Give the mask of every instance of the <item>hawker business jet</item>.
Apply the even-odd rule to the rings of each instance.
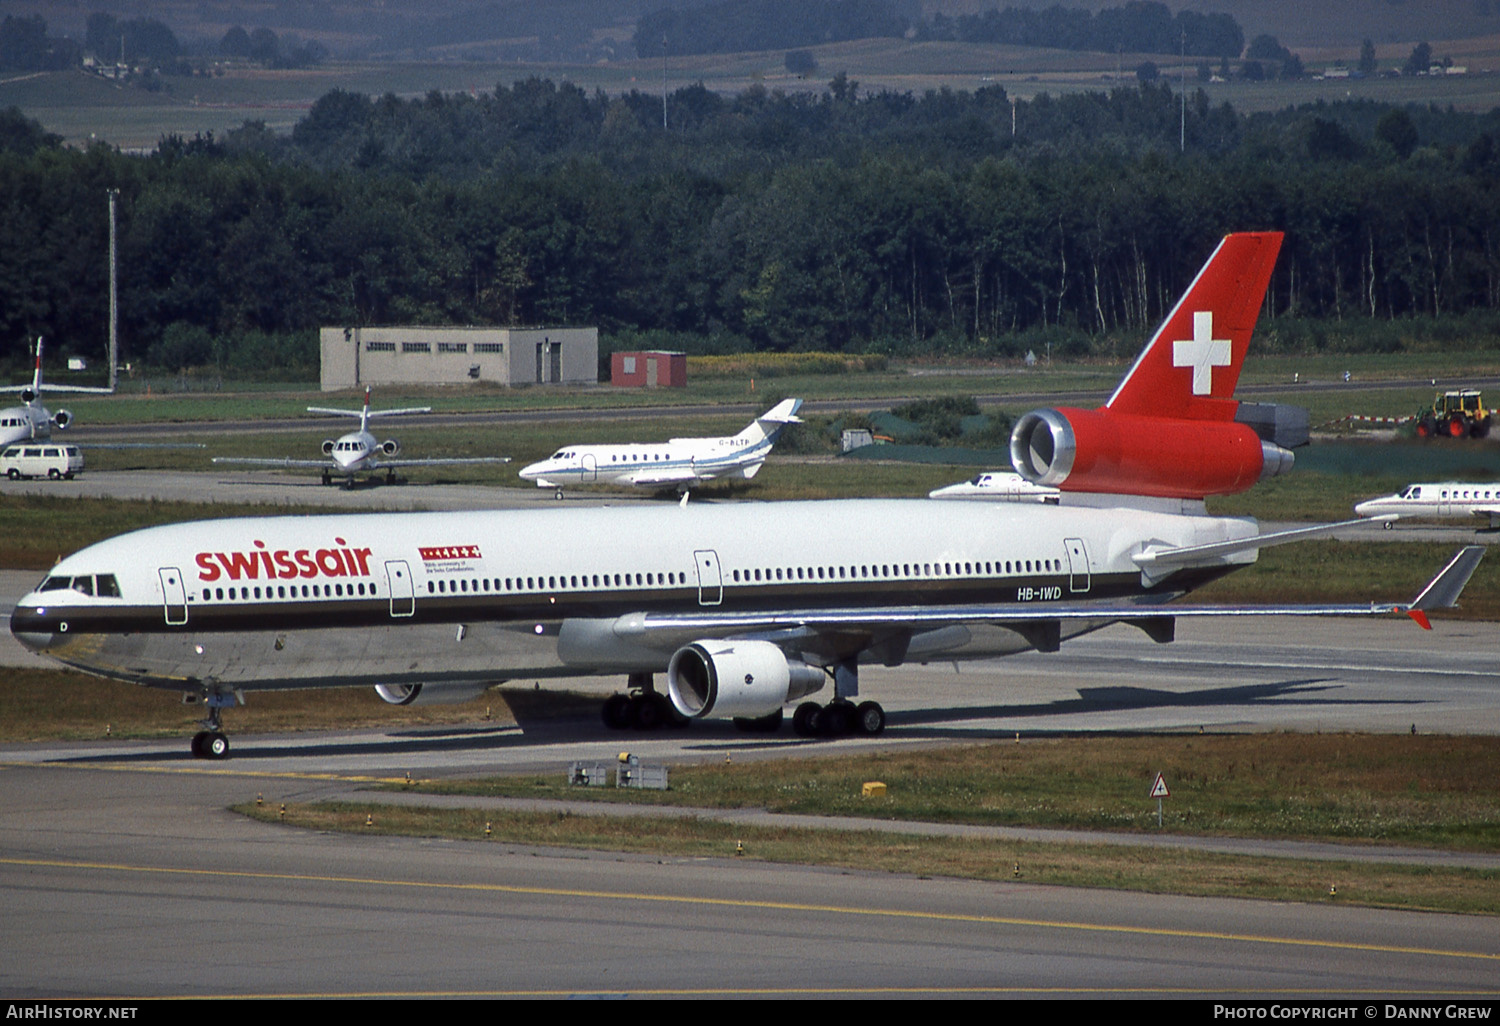
[[[306,408],[309,413],[360,418],[359,430],[322,442],[323,460],[288,458],[214,457],[214,463],[265,466],[322,468],[323,485],[331,484],[335,476],[344,478],[346,487],[352,487],[356,476],[363,473],[385,473],[387,484],[395,483],[395,470],[406,467],[494,463],[510,462],[508,457],[393,459],[402,450],[395,438],[379,442],[367,427],[371,418],[429,413],[430,407],[375,411],[370,410],[370,390],[367,386],[362,409],[353,411],[315,407]]]
[[[1049,503],[1058,504],[1060,493],[1057,488],[1035,484],[1014,471],[987,471],[976,475],[968,480],[929,491],[929,498]]]
[[[1478,484],[1458,482],[1412,483],[1399,493],[1370,499],[1355,505],[1357,516],[1386,518],[1386,527],[1392,527],[1391,519],[1402,517],[1437,518],[1462,517],[1489,517],[1489,529],[1500,528],[1500,483]]]
[[[13,442],[50,439],[53,428],[65,430],[73,421],[72,412],[61,408],[54,414],[45,409],[41,397],[43,388],[42,371],[43,338],[36,339],[34,376],[30,386],[11,386],[0,388],[0,391],[19,392],[24,405],[0,409],[0,448]],[[109,388],[74,386],[53,386],[50,390],[97,394],[113,394],[114,390]]]
[[[878,734],[887,722],[882,706],[859,695],[860,667],[1056,651],[1064,641],[1113,623],[1131,624],[1156,642],[1170,642],[1178,617],[1407,614],[1425,626],[1425,610],[1453,604],[1478,563],[1482,547],[1463,548],[1409,604],[1198,606],[1176,600],[1256,559],[1259,549],[1326,533],[1340,524],[1261,534],[1254,519],[1207,514],[1204,497],[1236,493],[1292,468],[1299,418],[1232,398],[1282,238],[1278,232],[1225,237],[1104,407],[1039,409],[1018,420],[1010,442],[1015,470],[1033,483],[1059,489],[1060,504],[873,499],[592,508],[252,517],[157,526],[94,544],[60,561],[13,609],[11,631],[27,647],[84,671],[190,695],[209,707],[192,751],[206,758],[228,753],[220,711],[259,689],[367,686],[397,704],[469,698],[501,680],[626,675],[630,691],[610,697],[601,712],[609,725],[646,727],[669,719],[732,718],[749,730],[776,730],[788,705],[800,735]]]
[[[582,484],[619,484],[660,489],[674,487],[681,489],[722,477],[754,478],[787,424],[801,423],[795,414],[802,404],[800,399],[785,399],[734,436],[674,439],[658,444],[605,444],[565,446],[546,459],[521,469],[519,477],[536,483],[538,487],[555,489],[558,498],[562,498],[564,486]]]

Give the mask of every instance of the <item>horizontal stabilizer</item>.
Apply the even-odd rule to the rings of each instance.
[[[1389,516],[1364,518],[1254,535],[1226,541],[1190,546],[1146,550],[1133,556],[1133,561],[1143,569],[1191,564],[1205,559],[1305,540],[1339,530],[1382,524],[1396,518]]]

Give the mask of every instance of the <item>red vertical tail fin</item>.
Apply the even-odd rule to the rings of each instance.
[[[1281,232],[1234,233],[1225,237],[1124,378],[1105,407],[1116,413],[1197,420],[1227,420],[1233,417],[1236,405],[1232,398],[1283,237]]]

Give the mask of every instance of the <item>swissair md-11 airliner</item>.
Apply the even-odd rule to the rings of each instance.
[[[1267,232],[1226,236],[1101,409],[1045,408],[1021,417],[1010,439],[1014,469],[1035,484],[1059,489],[1059,504],[885,500],[696,504],[658,508],[600,508],[225,519],[147,528],[90,546],[60,561],[14,611],[11,630],[26,646],[88,672],[190,694],[210,710],[191,748],[200,757],[221,757],[229,751],[220,712],[256,689],[370,685],[393,704],[466,698],[501,680],[627,674],[631,691],[606,701],[603,717],[614,726],[726,716],[751,729],[776,729],[788,704],[799,734],[878,733],[885,725],[884,709],[859,697],[859,667],[1056,650],[1063,641],[1116,621],[1134,625],[1158,642],[1170,641],[1180,616],[1424,614],[1455,601],[1483,550],[1463,549],[1410,604],[1223,606],[1172,604],[1195,589],[1255,560],[1258,549],[1331,530],[1336,524],[1261,535],[1253,518],[1207,515],[1204,497],[1233,493],[1290,469],[1307,421],[1282,408],[1236,402],[1233,395],[1282,236]],[[826,704],[809,697],[831,688]]]

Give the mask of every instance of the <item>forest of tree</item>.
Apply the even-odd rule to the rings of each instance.
[[[787,96],[757,88],[732,97],[691,86],[668,96],[669,128],[662,130],[660,96],[609,97],[534,78],[485,93],[374,98],[336,91],[325,95],[286,138],[252,122],[220,139],[166,139],[150,157],[126,156],[104,145],[73,151],[14,111],[0,113],[0,342],[12,360],[40,333],[69,351],[98,354],[106,333],[107,189],[120,189],[121,335],[128,356],[167,365],[209,362],[244,370],[307,357],[316,326],[405,323],[598,324],[607,336],[701,348],[1017,353],[1045,332],[1059,352],[1127,352],[1163,314],[1225,231],[1278,228],[1288,234],[1273,280],[1261,345],[1316,345],[1293,327],[1307,318],[1373,326],[1492,315],[1500,305],[1500,111],[1484,115],[1356,101],[1247,117],[1194,93],[1186,104],[1186,152],[1178,153],[1180,98],[1167,84],[1016,102],[995,86],[972,93],[866,94],[842,75],[820,96]]]

